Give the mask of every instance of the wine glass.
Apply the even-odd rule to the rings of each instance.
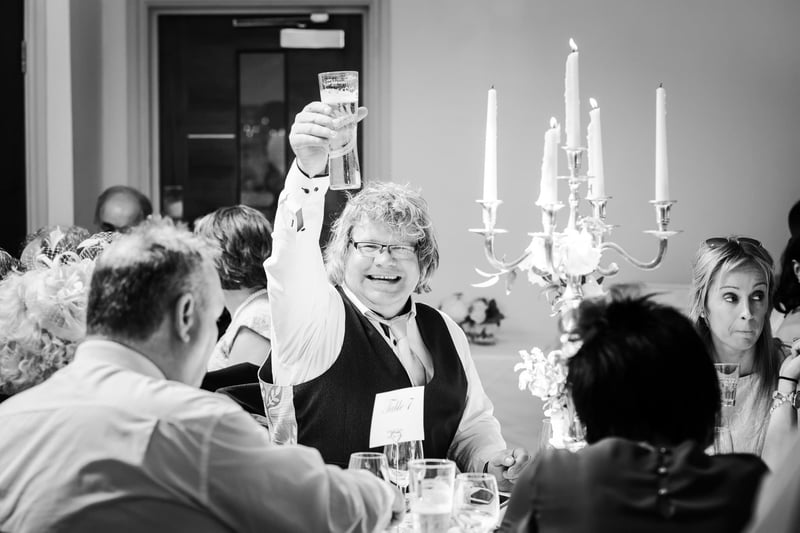
[[[381,479],[388,482],[389,478],[389,472],[387,459],[385,454],[377,452],[355,452],[350,455],[348,469],[361,469],[366,470]]]
[[[455,476],[453,513],[455,520],[464,533],[487,533],[495,528],[499,520],[499,497],[496,479],[493,475],[485,473],[462,473]]]
[[[409,486],[408,462],[415,459],[420,459],[424,458],[422,441],[418,440],[408,441],[388,444],[384,446],[384,453],[388,459],[389,480],[405,492]]]

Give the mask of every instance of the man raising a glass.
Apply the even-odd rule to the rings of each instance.
[[[508,489],[530,458],[523,448],[508,449],[472,361],[466,336],[455,322],[434,308],[415,301],[413,294],[427,291],[439,261],[438,248],[426,203],[417,191],[391,182],[370,182],[350,200],[333,226],[324,260],[318,242],[323,220],[324,197],[329,185],[326,173],[331,141],[337,133],[330,105],[313,101],[297,115],[288,139],[297,158],[288,173],[275,221],[272,256],[265,262],[273,319],[272,383],[261,383],[273,435],[280,441],[301,443],[318,448],[326,462],[347,465],[350,453],[368,450],[373,404],[377,393],[414,386],[424,386],[424,453],[426,458],[451,458],[462,471],[488,471],[497,477],[500,490]],[[366,108],[358,108],[358,120],[366,116]]]

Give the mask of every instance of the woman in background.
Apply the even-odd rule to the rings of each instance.
[[[782,441],[794,431],[797,421],[797,412],[793,407],[796,387],[800,378],[800,361],[795,357],[786,357],[790,350],[782,351],[780,342],[773,338],[768,318],[774,287],[773,261],[770,255],[757,240],[745,237],[718,237],[708,239],[701,245],[694,259],[690,315],[716,362],[739,363],[739,379],[737,384],[735,406],[725,413],[726,424],[730,427],[735,451],[753,453],[762,456],[771,466]],[[768,425],[773,437],[767,439]]]
[[[72,360],[77,344],[85,337],[85,317],[89,283],[94,263],[90,260],[64,262],[55,259],[49,267],[41,267],[25,272],[12,271],[0,283],[0,400],[38,384]]]
[[[271,348],[271,317],[267,289],[267,280],[262,264],[272,252],[271,224],[258,210],[242,205],[220,208],[196,221],[194,232],[215,244],[222,251],[216,263],[225,299],[225,307],[231,314],[231,323],[218,341],[208,364],[208,370],[213,371],[244,363],[260,366],[269,355]],[[255,381],[255,368],[252,375]]]
[[[579,347],[568,363],[567,384],[579,419],[585,424],[587,446],[576,452],[552,449],[539,454],[515,485],[501,530],[510,531],[577,533],[605,531],[624,532],[727,533],[741,531],[748,522],[760,480],[767,470],[762,460],[751,454],[706,455],[705,450],[713,441],[714,428],[720,409],[718,382],[709,353],[690,321],[674,308],[612,291],[610,300],[585,300],[579,308],[576,325],[569,338]]]
[[[776,337],[780,338],[784,345],[790,345],[800,337],[800,234],[789,239],[781,258],[781,272],[775,295],[774,308],[784,316],[776,332]]]

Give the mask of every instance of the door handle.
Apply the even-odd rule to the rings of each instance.
[[[237,136],[233,133],[187,133],[187,139],[192,140],[207,140],[230,139],[235,139]]]

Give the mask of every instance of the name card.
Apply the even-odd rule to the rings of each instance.
[[[424,386],[420,386],[393,390],[382,393],[376,394],[370,430],[370,448],[377,447],[396,442],[402,442],[416,440],[424,440],[424,427],[423,423],[424,409]]]

